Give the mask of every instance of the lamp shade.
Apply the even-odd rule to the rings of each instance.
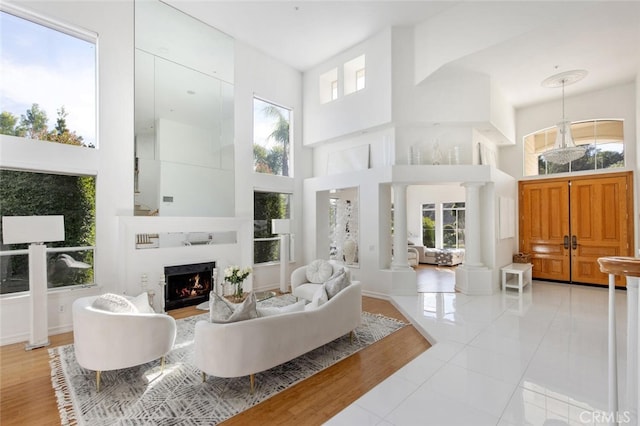
[[[290,234],[291,232],[291,220],[289,219],[272,219],[272,234]]]
[[[64,215],[48,215],[46,216],[2,216],[2,231],[4,244],[33,243],[39,243],[60,241],[64,241]]]

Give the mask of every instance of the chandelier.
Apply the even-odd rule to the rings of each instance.
[[[580,158],[584,156],[586,151],[584,147],[576,146],[571,135],[571,122],[565,119],[565,86],[581,80],[586,76],[587,71],[583,70],[573,70],[557,74],[547,78],[542,83],[543,87],[553,88],[562,87],[562,120],[557,125],[557,133],[554,148],[544,153],[543,157],[545,161],[563,165]]]

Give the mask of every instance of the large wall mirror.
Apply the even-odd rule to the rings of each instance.
[[[233,38],[158,0],[135,0],[135,207],[135,216],[176,216],[231,217],[235,215],[234,196],[234,49]]]

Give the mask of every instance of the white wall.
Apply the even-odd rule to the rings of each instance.
[[[302,183],[304,178],[311,176],[311,150],[303,147],[302,104],[302,73],[281,63],[246,44],[236,41],[235,64],[235,100],[236,198],[236,217],[253,219],[253,191],[256,189],[297,194],[292,199],[292,225],[294,230],[292,247],[295,262],[288,266],[289,270],[293,269],[303,256],[302,251],[304,245],[299,237],[302,233],[302,216],[304,208],[302,198]],[[281,106],[292,109],[292,118],[290,126],[293,138],[291,146],[293,179],[284,177],[257,173],[253,173],[253,101],[254,95]],[[278,288],[279,279],[279,264],[277,264],[256,266],[254,270],[254,287],[259,288]]]
[[[117,1],[20,1],[14,2],[37,13],[99,33],[99,150],[91,150],[34,141],[16,141],[0,135],[0,166],[51,171],[69,170],[98,176],[96,192],[96,258],[95,271],[97,287],[88,289],[58,290],[49,294],[49,318],[50,334],[71,330],[70,304],[80,296],[104,292],[137,293],[141,291],[140,275],[146,272],[150,284],[157,281],[162,265],[211,259],[242,265],[252,264],[252,255],[253,188],[302,192],[302,179],[311,172],[311,152],[302,149],[301,102],[301,73],[245,45],[236,42],[235,111],[235,155],[224,158],[235,158],[235,218],[162,217],[133,217],[134,111],[134,36],[133,0]],[[254,174],[252,168],[253,93],[269,100],[293,108],[294,156],[295,180]],[[227,226],[242,228],[237,244],[214,247],[187,247],[171,249],[134,250],[135,233],[215,231]],[[6,344],[26,340],[28,335],[29,295],[19,295],[0,298],[0,344]],[[256,268],[251,280],[253,288],[275,288],[279,280],[277,265]],[[294,229],[301,234],[302,197],[294,198]],[[302,244],[296,244],[296,259],[301,258]]]
[[[122,214],[132,215],[133,209],[133,80],[133,1],[114,2],[102,1],[18,1],[13,3],[26,9],[99,34],[98,46],[99,82],[98,112],[99,116],[98,149],[92,150],[42,142],[22,142],[17,147],[4,137],[0,138],[0,166],[20,166],[46,171],[57,171],[63,166],[78,173],[97,174],[96,191],[96,242],[98,246],[95,267],[96,282],[106,289],[114,287],[120,280],[117,264],[119,246],[118,235],[118,216]],[[29,298],[25,296],[0,298],[0,333],[2,344],[26,339],[29,325]],[[57,291],[49,295],[49,326],[52,333],[68,330],[71,324],[70,305],[74,299],[92,291],[82,289],[74,291]],[[59,312],[59,304],[64,312]]]
[[[437,138],[440,145],[450,146],[458,145],[464,157],[471,158],[474,147],[469,136],[461,140],[456,136],[465,130],[469,135],[474,128],[482,131],[487,137],[500,144],[512,144],[515,138],[515,124],[514,109],[506,100],[501,91],[487,75],[456,69],[448,69],[435,72],[418,84],[414,82],[415,78],[415,64],[424,53],[413,48],[421,42],[414,39],[416,32],[411,28],[393,28],[393,114],[394,122],[398,128],[409,127],[420,127],[431,145]],[[398,160],[403,159],[408,143],[399,138],[397,149]],[[465,162],[461,164],[472,164]]]
[[[303,87],[304,145],[310,145],[351,134],[357,131],[391,123],[391,30],[387,29],[348,50],[337,55],[311,70],[304,73]],[[343,96],[341,77],[343,70],[343,64],[365,53],[366,80],[365,89]],[[338,67],[339,99],[326,103],[320,103],[320,76],[330,70]]]

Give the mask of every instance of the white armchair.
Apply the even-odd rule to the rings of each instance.
[[[96,387],[99,392],[100,386],[101,372],[126,368],[146,363],[161,358],[164,366],[164,356],[172,349],[176,335],[176,324],[174,318],[168,315],[151,312],[145,313],[137,309],[130,312],[115,312],[98,308],[93,306],[94,301],[101,296],[90,296],[75,300],[72,307],[74,342],[75,355],[79,365],[86,369],[96,371]]]
[[[338,263],[333,261],[325,261],[333,268],[330,272],[327,270],[322,280],[315,280],[319,282],[310,282],[307,276],[307,267],[310,265],[305,265],[297,268],[291,273],[291,292],[295,297],[311,301],[318,288],[322,286],[323,282],[336,272],[340,268],[344,268],[344,265]],[[319,261],[315,261],[310,264],[312,264]]]

